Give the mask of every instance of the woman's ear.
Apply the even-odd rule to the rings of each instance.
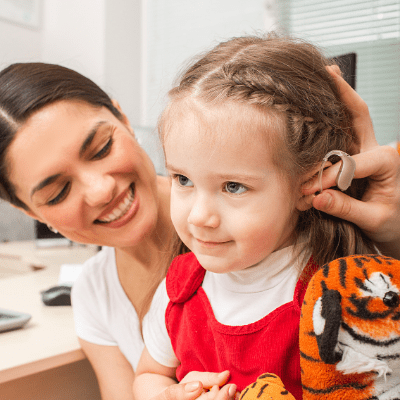
[[[40,221],[38,222],[45,223],[43,220],[32,211],[28,209],[25,209],[21,207],[19,207],[13,204],[9,203],[10,205],[21,212],[22,212],[28,216],[34,219]]]

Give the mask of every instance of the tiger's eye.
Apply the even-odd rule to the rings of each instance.
[[[386,293],[383,299],[383,303],[387,306],[391,308],[394,308],[398,306],[400,302],[400,300],[399,296],[396,292],[390,291]]]

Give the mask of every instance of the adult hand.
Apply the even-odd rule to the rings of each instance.
[[[361,98],[344,80],[339,74],[337,69],[333,67],[327,68],[337,83],[341,96],[351,112],[353,117],[354,128],[360,142],[361,152],[353,157],[356,162],[355,179],[368,177],[369,185],[362,199],[358,200],[350,197],[339,191],[328,189],[334,186],[340,163],[326,169],[323,174],[322,184],[323,192],[315,196],[313,195],[320,190],[317,177],[303,185],[303,194],[310,197],[314,208],[332,215],[352,222],[359,226],[370,238],[374,240],[385,254],[400,258],[400,157],[396,150],[388,146],[379,146],[376,141],[367,105]]]

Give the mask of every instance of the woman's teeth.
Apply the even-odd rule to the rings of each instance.
[[[107,223],[115,221],[123,216],[130,208],[133,202],[134,198],[134,192],[133,188],[130,188],[130,190],[127,196],[115,207],[113,211],[106,216],[106,217],[99,220],[98,221]]]

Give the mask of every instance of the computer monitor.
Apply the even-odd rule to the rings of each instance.
[[[62,235],[60,233],[56,233],[50,230],[47,225],[35,220],[34,232],[36,245],[39,247],[45,247],[62,246],[69,245],[72,243]]]
[[[339,56],[332,57],[332,61],[336,62],[340,68],[342,73],[343,77],[350,86],[354,89],[356,89],[356,67],[357,57],[356,53],[346,53],[348,54],[337,55]]]

